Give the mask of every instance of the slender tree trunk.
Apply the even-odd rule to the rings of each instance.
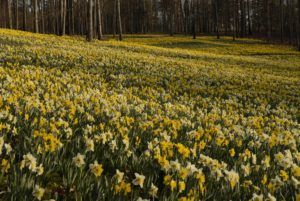
[[[34,0],[34,31],[35,33],[39,33],[38,17],[38,0]]]
[[[233,14],[234,12],[233,19],[233,24],[232,29],[233,29],[232,31],[233,41],[237,40],[236,39],[236,26],[237,12],[237,4],[236,0],[233,0],[233,10],[234,8]]]
[[[266,0],[267,4],[266,7],[267,5],[267,38],[270,43],[271,40],[271,15],[270,4],[270,0]]]
[[[26,31],[27,17],[27,13],[26,0],[23,0],[23,31]]]
[[[251,1],[247,0],[247,8],[248,22],[248,34],[251,35],[252,35],[252,23],[250,11],[250,2]]]
[[[121,13],[121,9],[120,0],[117,0],[118,19],[119,33],[119,40],[122,41],[123,40],[122,33],[122,24]]]
[[[87,41],[90,41],[88,42],[92,41],[93,37],[93,0],[89,0],[88,3],[88,28]]]
[[[45,22],[44,7],[44,0],[41,0],[41,13],[42,27],[42,33],[45,33]]]
[[[15,14],[16,25],[16,29],[19,29],[19,5],[18,7],[19,3],[19,0],[16,0],[15,6],[16,16]]]
[[[193,0],[192,7],[191,5],[192,9],[192,13],[193,12],[192,16],[193,14],[192,19],[193,20],[192,23],[193,37],[193,39],[196,39],[196,0]]]
[[[117,0],[114,0],[113,16],[112,26],[114,27],[112,27],[113,31],[112,29],[113,33],[113,37],[115,37],[116,33],[116,20],[117,16],[116,18],[117,14],[117,9],[116,11],[117,5]]]
[[[65,0],[61,0],[62,6],[62,11],[61,15],[62,19],[62,24],[61,22],[62,27],[61,30],[62,28],[62,33],[60,34],[65,35],[66,33],[66,24],[67,8],[67,1]]]
[[[219,11],[218,4],[218,0],[215,0],[214,4],[215,8],[215,26],[217,35],[217,39],[220,39],[219,28],[219,13],[218,9]]]
[[[300,52],[300,0],[298,0],[298,49]]]
[[[280,35],[281,41],[282,43],[284,39],[283,38],[283,25],[284,27],[283,20],[283,0],[280,0]]]
[[[98,23],[98,39],[101,40],[103,39],[102,28],[102,13],[101,8],[102,10],[101,5],[101,0],[97,0],[97,7]]]
[[[240,37],[244,37],[245,33],[246,26],[245,25],[246,22],[245,17],[246,19],[245,12],[245,4],[244,0],[240,0],[241,15],[240,26],[241,27],[240,32],[241,30],[240,35]]]
[[[13,28],[12,23],[12,0],[7,0],[7,5],[8,19],[8,25],[9,29],[12,29]]]

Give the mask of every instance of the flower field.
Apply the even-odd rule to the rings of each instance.
[[[0,200],[73,200],[80,201],[125,200],[142,201],[146,200],[181,201],[216,200],[300,200],[300,53],[287,46],[269,45],[259,40],[240,39],[234,43],[231,38],[216,39],[212,37],[201,37],[195,41],[187,37],[145,36],[128,36],[123,43],[114,40],[87,42],[82,37],[60,37],[52,35],[41,35],[18,31],[0,29]]]

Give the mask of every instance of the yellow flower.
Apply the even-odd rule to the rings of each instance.
[[[176,146],[178,150],[178,152],[183,156],[181,157],[185,158],[189,157],[190,153],[190,150],[183,145],[184,144],[178,143]]]
[[[235,152],[234,148],[233,148],[229,150],[229,153],[231,157],[234,157],[235,156]]]
[[[179,193],[180,193],[185,190],[186,186],[185,182],[181,181],[178,183],[178,189]]]
[[[7,173],[10,168],[10,164],[8,160],[4,159],[3,158],[1,163],[2,171],[6,173]]]
[[[98,164],[97,160],[96,162],[95,160],[94,163],[89,165],[89,167],[92,173],[97,177],[101,176],[101,175],[103,171],[102,164]]]
[[[41,200],[45,192],[45,189],[40,187],[39,185],[35,185],[34,189],[32,194],[36,199]]]
[[[166,186],[169,185],[172,179],[173,178],[169,175],[165,175],[167,176],[164,176],[164,183]]]
[[[125,174],[117,169],[116,172],[115,176],[117,183],[120,183],[123,179],[124,175]]]
[[[179,176],[182,180],[186,180],[186,178],[187,178],[189,173],[188,169],[184,168],[181,168],[180,173],[179,171]]]
[[[230,183],[231,188],[234,189],[234,188],[239,181],[239,174],[232,170],[230,171],[224,170],[226,171],[224,171],[227,176],[227,179]]]
[[[171,191],[175,191],[174,190],[177,186],[177,184],[175,180],[171,180],[169,186],[170,184]]]
[[[267,182],[268,180],[266,173],[263,177],[263,180],[262,178],[261,182],[264,186]]]
[[[135,173],[135,177],[136,177],[133,181],[132,183],[135,185],[139,185],[142,189],[143,188],[144,180],[145,180],[145,176],[143,175],[141,175],[137,173]]]
[[[199,145],[199,149],[202,150],[205,148],[206,144],[203,140],[201,141],[200,141]]]
[[[287,171],[281,170],[280,171],[280,175],[283,181],[287,181],[289,179],[289,175],[285,172]]]

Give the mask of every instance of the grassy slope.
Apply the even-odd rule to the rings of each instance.
[[[128,133],[129,137],[137,135],[142,138],[141,147],[136,147],[136,155],[145,150],[147,141],[152,138],[153,130],[144,130],[144,125],[165,119],[174,120],[181,125],[178,131],[179,138],[175,137],[174,142],[184,142],[187,147],[191,146],[186,139],[185,134],[200,127],[209,133],[214,129],[218,129],[225,133],[229,131],[247,133],[243,139],[246,148],[249,141],[257,138],[248,133],[247,129],[252,129],[256,133],[265,133],[269,135],[276,133],[290,132],[299,146],[299,137],[300,71],[300,53],[287,46],[269,45],[259,40],[241,39],[234,43],[228,38],[224,37],[220,40],[210,37],[202,37],[196,40],[184,37],[148,36],[129,36],[123,43],[113,40],[88,43],[81,37],[61,37],[6,30],[0,29],[0,96],[5,104],[11,103],[12,108],[22,108],[25,104],[29,111],[34,107],[42,108],[42,105],[50,104],[46,118],[64,119],[69,108],[68,104],[78,104],[82,106],[85,112],[93,115],[96,106],[89,101],[100,100],[102,109],[106,111],[109,119],[124,113],[133,118],[139,124]],[[230,158],[226,158],[225,152],[217,149],[209,148],[205,154],[220,161],[228,163],[230,168],[234,166]],[[18,116],[19,127],[26,128],[22,132],[29,136],[32,131],[38,129],[33,125],[29,126],[26,122],[34,119],[34,112],[32,112],[33,117],[24,120],[24,113]],[[131,173],[140,169],[135,165],[148,167],[148,162],[141,162],[131,161],[129,165]],[[34,153],[36,149],[35,145],[28,149],[28,145],[19,148],[20,156],[30,151]],[[90,122],[81,116],[79,127],[84,127]],[[107,125],[107,129],[115,129],[114,123],[106,123],[105,119],[101,119]],[[273,153],[271,149],[252,150],[252,151]],[[123,111],[127,104],[133,110],[129,112]],[[118,164],[106,164],[106,166],[117,168]],[[70,127],[75,130],[78,126],[70,122]],[[287,149],[283,146],[276,151]],[[78,153],[76,149],[69,152]],[[16,107],[13,102],[19,102]],[[274,164],[274,170],[279,171]],[[270,177],[278,174],[274,172]],[[214,188],[208,186],[209,191]],[[46,160],[43,165],[47,167]],[[65,144],[62,136],[61,141]],[[263,157],[258,155],[259,160]],[[255,177],[256,182],[260,179]]]

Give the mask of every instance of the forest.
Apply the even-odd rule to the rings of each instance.
[[[60,35],[86,35],[88,41],[93,38],[104,39],[103,34],[118,35],[121,40],[123,34],[132,34],[163,33],[172,36],[176,34],[192,35],[194,38],[200,35],[231,36],[235,39],[237,37],[247,37],[264,38],[270,42],[272,41],[291,44],[296,46],[300,49],[300,0],[87,0],[0,0],[1,7],[0,26],[4,28],[17,29],[27,31],[32,31],[38,33],[48,33]]]
[[[0,201],[233,201],[300,201],[300,0],[0,0]]]

